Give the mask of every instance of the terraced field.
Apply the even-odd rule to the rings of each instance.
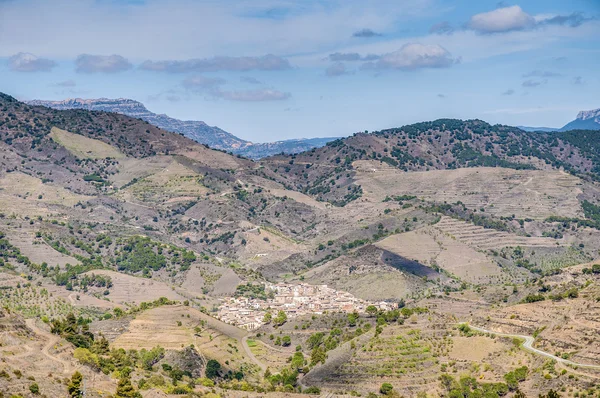
[[[205,357],[209,359],[216,359],[222,363],[227,362],[230,368],[237,369],[243,366],[256,372],[259,368],[246,354],[241,341],[246,332],[233,326],[225,324],[193,308],[181,305],[174,306],[164,306],[145,311],[132,320],[126,331],[114,340],[113,345],[120,348],[129,349],[150,349],[157,346],[172,350],[180,350],[187,346],[192,345]]]
[[[502,269],[486,255],[463,243],[445,234],[433,227],[427,227],[417,230],[391,236],[377,243],[376,246],[401,256],[428,266],[435,269],[438,267],[461,279],[474,283],[480,283],[489,281],[502,275]]]
[[[527,237],[490,229],[488,229],[446,216],[442,216],[441,220],[435,226],[435,228],[465,244],[482,250],[499,249],[506,247],[514,247],[518,246],[525,247],[556,247],[564,244],[562,241],[546,237]]]
[[[26,256],[33,262],[37,264],[41,264],[45,262],[50,266],[59,266],[63,268],[68,264],[75,265],[80,264],[78,260],[72,257],[59,252],[46,243],[40,238],[36,238],[34,230],[27,228],[19,228],[3,227],[3,229],[9,233],[11,237],[10,242],[20,250],[22,254]]]
[[[560,171],[534,170],[518,170],[499,168],[470,168],[451,170],[437,170],[407,173],[394,169],[382,167],[379,162],[361,161],[360,170],[357,183],[362,186],[366,198],[376,201],[382,200],[386,195],[414,195],[429,201],[454,203],[460,201],[471,209],[484,208],[486,213],[499,216],[509,216],[514,214],[518,218],[544,219],[553,215],[560,215],[568,217],[577,217],[583,214],[577,197],[582,191],[580,187],[583,183],[579,178]]]
[[[392,383],[396,391],[413,397],[418,391],[425,391],[435,394],[438,390],[440,367],[437,357],[447,352],[450,341],[443,338],[444,330],[424,332],[416,328],[400,326],[388,326],[380,336],[374,338],[357,351],[352,358],[328,378],[326,382],[329,388],[348,391],[354,390],[364,392],[376,390],[378,385],[385,382]],[[437,343],[432,345],[434,336]]]

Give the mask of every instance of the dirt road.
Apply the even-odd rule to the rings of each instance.
[[[600,370],[600,365],[583,364],[571,361],[551,354],[533,347],[533,344],[535,340],[534,337],[530,336],[512,334],[508,334],[491,331],[486,329],[467,324],[471,329],[482,332],[492,334],[497,336],[513,338],[518,338],[524,340],[522,347],[526,350],[537,354],[557,361],[564,364],[582,368],[584,368]]]
[[[267,370],[267,366],[260,361],[253,353],[247,343],[248,335],[246,335],[241,339],[241,343],[246,353],[253,362],[260,367],[263,373]]]
[[[36,334],[43,337],[47,342],[42,349],[42,354],[51,360],[60,363],[63,367],[63,374],[70,374],[72,370],[71,363],[49,353],[50,348],[56,345],[60,342],[60,337],[52,334],[37,327],[36,324],[36,319],[32,318],[26,320],[27,326]]]

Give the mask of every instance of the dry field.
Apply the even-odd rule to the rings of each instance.
[[[182,164],[176,160],[173,160],[162,168],[157,169],[155,173],[142,177],[136,182],[120,191],[116,196],[127,201],[141,201],[145,203],[156,204],[160,204],[171,203],[175,201],[182,200],[188,201],[204,195],[208,192],[207,188],[202,185],[202,176]],[[155,165],[159,167],[163,165]]]
[[[112,302],[118,304],[138,304],[141,302],[148,302],[156,300],[161,297],[165,297],[171,300],[185,300],[185,298],[177,293],[177,292],[165,283],[157,280],[132,276],[109,270],[96,270],[88,272],[90,274],[96,274],[110,276],[114,285],[110,290],[110,294],[106,297]]]
[[[134,178],[141,179],[160,172],[173,162],[173,158],[170,156],[163,156],[165,155],[145,158],[129,158],[119,159],[118,172],[109,178],[115,187],[119,188],[126,184],[131,182]]]
[[[27,216],[31,217],[44,216],[55,213],[63,212],[62,206],[71,207],[80,202],[85,202],[93,197],[76,194],[64,188],[49,184],[44,184],[41,179],[31,176],[27,174],[15,171],[10,173],[0,174],[0,208],[4,214],[9,215],[14,214],[21,218]]]
[[[77,134],[70,133],[70,132],[54,127],[51,130],[50,137],[58,144],[64,147],[75,156],[84,159],[98,159],[111,158],[120,159],[126,157],[118,149],[99,140],[93,139]]]
[[[388,195],[414,195],[429,201],[454,203],[460,201],[471,209],[485,209],[486,213],[501,216],[514,215],[518,218],[544,219],[552,215],[559,215],[567,217],[578,217],[583,215],[577,196],[582,192],[580,179],[569,174],[559,171],[533,170],[518,170],[499,168],[467,168],[452,170],[437,170],[422,172],[403,172],[397,169],[381,167],[378,162],[360,161],[357,181],[363,188],[365,200],[381,201]]]

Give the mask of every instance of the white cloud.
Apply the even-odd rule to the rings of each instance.
[[[336,62],[327,68],[325,72],[326,76],[330,77],[334,77],[344,75],[349,73],[344,63],[340,62]]]
[[[192,59],[180,61],[153,61],[147,60],[140,65],[141,69],[152,71],[156,71],[174,73],[197,72],[236,71],[245,71],[256,70],[269,71],[290,69],[291,65],[287,59],[270,54],[257,57],[239,57],[223,56],[201,59]]]
[[[483,34],[497,33],[528,29],[534,27],[536,23],[535,18],[523,11],[518,5],[514,6],[501,8],[488,12],[473,15],[467,25],[471,29]]]
[[[529,80],[525,80],[522,84],[523,87],[534,88],[532,87],[537,87],[543,85],[547,83],[547,79],[541,80],[527,79]]]
[[[194,91],[199,91],[213,89],[217,87],[226,83],[225,79],[219,78],[213,78],[207,77],[200,75],[187,77],[182,83],[185,88]]]
[[[270,88],[247,90],[226,90],[222,88],[227,82],[224,79],[216,77],[215,78],[199,75],[186,78],[181,85],[191,94],[205,94],[210,97],[223,99],[233,101],[254,102],[269,101],[276,101],[285,100],[291,97],[290,93],[284,92]],[[180,99],[178,95],[178,100]]]
[[[76,68],[76,72],[81,73],[115,73],[125,71],[132,68],[132,64],[122,56],[114,54],[109,56],[99,55],[81,54],[75,59]]]
[[[402,46],[400,49],[393,52],[381,55],[378,61],[365,64],[365,68],[389,69],[412,70],[423,68],[439,68],[448,67],[460,61],[454,58],[446,49],[438,45],[433,44],[409,43]]]
[[[217,97],[233,101],[253,102],[270,101],[277,101],[286,100],[290,98],[292,94],[271,89],[259,89],[257,90],[248,90],[226,91],[219,91],[215,93]]]
[[[180,60],[212,57],[216,55],[234,55],[253,56],[271,53],[278,54],[295,54],[333,47],[347,41],[358,41],[351,36],[367,26],[375,32],[385,32],[417,15],[428,15],[437,11],[433,0],[378,0],[375,6],[366,6],[363,0],[333,0],[328,3],[281,0],[263,0],[252,2],[244,0],[212,1],[180,0],[149,0],[135,4],[124,1],[72,0],[24,0],[0,2],[0,57],[14,54],[24,48],[39,55],[61,58],[71,58],[83,53],[100,54],[121,54],[137,62],[147,59]],[[271,17],[268,12],[276,8],[284,11],[277,17]]]
[[[46,72],[51,70],[56,66],[56,62],[52,60],[44,58],[40,58],[33,54],[20,52],[12,56],[8,59],[8,64],[9,68],[13,71],[22,72],[38,72],[42,71]]]
[[[253,77],[249,76],[242,76],[241,75],[240,80],[242,83],[253,84],[258,85],[263,84],[261,81]]]
[[[380,36],[382,36],[382,34],[376,32],[370,29],[366,28],[353,33],[353,37],[364,38],[370,38]]]
[[[61,87],[74,87],[77,85],[75,81],[70,79],[65,81],[59,82],[54,84],[54,86]]]

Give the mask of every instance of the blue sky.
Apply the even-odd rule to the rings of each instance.
[[[202,120],[250,141],[259,142],[301,137],[342,136],[444,117],[479,118],[491,123],[560,127],[574,118],[578,111],[600,107],[600,0],[497,1],[439,0],[333,0],[329,1],[253,0],[132,0],[0,0],[0,90],[21,99],[110,98],[131,98],[143,102],[150,110],[182,119]]]

